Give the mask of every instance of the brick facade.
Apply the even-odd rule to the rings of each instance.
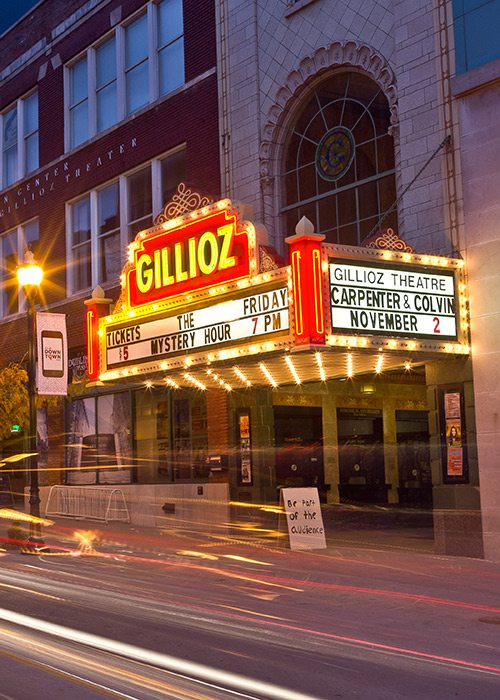
[[[17,24],[3,37],[0,52],[1,93],[0,109],[4,109],[37,85],[39,100],[39,147],[40,169],[0,193],[0,235],[35,217],[40,221],[40,242],[47,282],[44,291],[48,308],[68,315],[68,348],[81,346],[84,342],[84,294],[70,301],[66,297],[66,258],[65,203],[182,144],[186,146],[186,179],[198,189],[219,195],[218,117],[214,4],[209,0],[184,0],[185,77],[186,87],[147,106],[130,118],[71,152],[64,152],[64,64],[95,42],[118,21],[123,22],[129,15],[146,6],[144,0],[118,0],[95,2],[47,0]],[[4,327],[0,342],[0,356],[2,363],[23,358],[26,346],[25,321],[24,317],[0,321]],[[119,291],[116,285],[106,292],[115,299]],[[33,46],[40,49],[29,57]]]

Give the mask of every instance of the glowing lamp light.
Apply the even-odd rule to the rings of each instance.
[[[43,270],[36,262],[32,251],[27,250],[25,254],[23,264],[17,268],[17,276],[19,284],[23,287],[33,287],[38,286],[41,284],[43,277]]]
[[[347,353],[347,377],[352,379],[353,375],[353,358],[351,353]]]
[[[288,354],[285,358],[285,360],[293,377],[296,384],[299,385],[301,384],[301,381],[296,369],[290,356]]]
[[[259,367],[273,388],[277,388],[278,384],[264,363],[259,363]]]
[[[249,387],[250,385],[251,387],[251,383],[243,372],[237,367],[233,367],[233,371],[240,380]]]
[[[316,352],[315,357],[319,370],[321,381],[326,381],[326,375],[323,364],[321,354],[322,353]]]

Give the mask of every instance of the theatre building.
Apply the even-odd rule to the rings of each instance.
[[[121,274],[122,290],[115,306],[98,290],[86,301],[89,372],[97,396],[73,400],[71,420],[76,441],[96,441],[95,432],[89,425],[82,432],[83,416],[101,414],[109,419],[97,441],[110,439],[117,463],[94,473],[85,462],[85,451],[72,449],[75,461],[67,475],[69,483],[129,483],[146,484],[227,481],[233,499],[250,503],[276,503],[282,486],[316,486],[323,502],[386,504],[432,508],[433,484],[464,484],[469,478],[463,386],[432,387],[432,367],[443,365],[453,376],[469,356],[466,286],[462,259],[417,254],[390,230],[365,247],[328,244],[305,216],[286,239],[288,253],[286,262],[259,242],[259,233],[242,208],[229,200],[211,201],[181,187],[151,228],[139,233],[129,247],[129,259]],[[429,393],[436,394],[435,405],[429,402]],[[429,405],[436,408],[429,422]]]

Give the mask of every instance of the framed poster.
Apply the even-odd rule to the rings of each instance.
[[[469,483],[466,443],[466,435],[463,387],[448,387],[440,390],[440,407],[443,483],[447,484],[458,483]]]
[[[238,485],[253,486],[253,470],[251,448],[250,409],[244,409],[237,412],[237,424],[238,474]]]

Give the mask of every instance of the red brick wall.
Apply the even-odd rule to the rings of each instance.
[[[53,46],[51,54],[43,56],[2,85],[0,109],[35,85],[40,64],[47,63],[46,73],[38,84],[40,119],[40,171],[0,194],[0,234],[34,217],[39,217],[41,233],[41,255],[46,271],[45,294],[48,303],[65,301],[65,271],[65,202],[96,187],[182,143],[186,143],[187,181],[197,188],[218,195],[220,190],[218,124],[217,80],[214,74],[178,94],[163,100],[71,154],[64,154],[63,66],[53,68],[50,58],[59,54],[63,64],[91,44],[110,28],[109,13],[120,4],[122,8],[122,20],[146,3],[142,0],[113,0],[85,19]],[[214,0],[184,0],[186,81],[216,66]],[[49,37],[52,28],[83,4],[83,0],[47,0],[38,9],[7,34],[0,47],[0,70],[41,36]],[[0,362],[22,357],[26,345],[25,320],[0,323]],[[54,310],[68,314],[69,347],[84,344],[84,307],[82,299],[56,306]]]

